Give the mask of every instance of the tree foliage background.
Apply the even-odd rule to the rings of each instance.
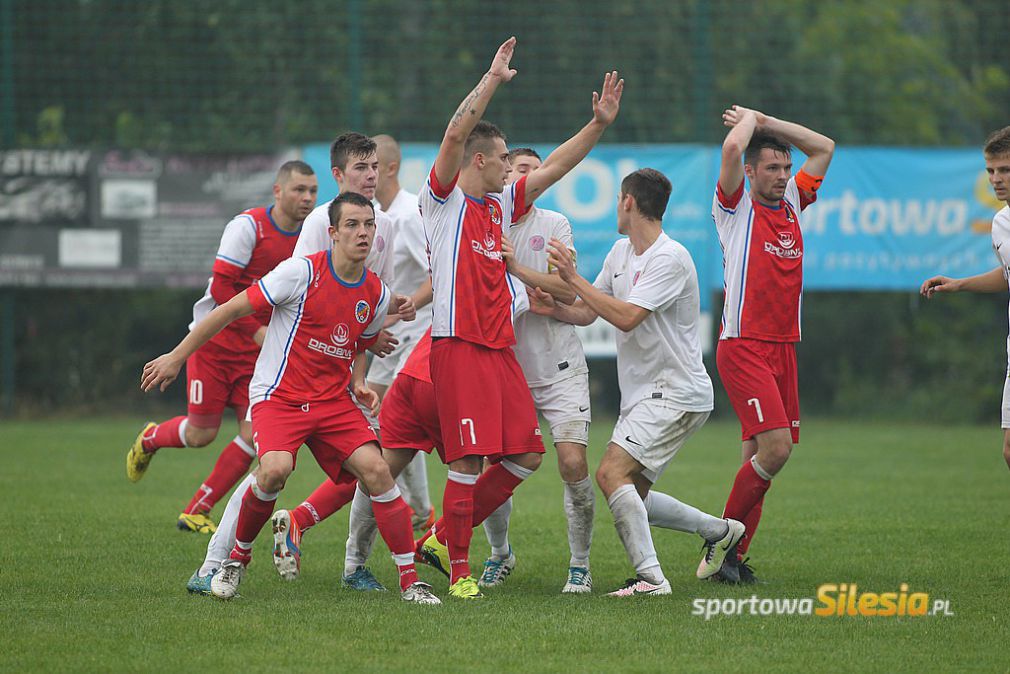
[[[828,133],[842,145],[979,145],[987,133],[1010,122],[1010,61],[1003,57],[1010,21],[1005,0],[610,0],[489,3],[482,0],[301,0],[295,3],[225,0],[202,4],[191,0],[0,0],[0,142],[3,147],[116,147],[182,151],[257,151],[329,139],[346,129],[390,133],[405,141],[438,142],[446,120],[504,38],[516,34],[518,77],[496,99],[488,114],[518,142],[559,142],[589,119],[591,94],[607,69],[618,68],[628,83],[620,121],[607,135],[608,143],[720,142],[720,111],[735,101],[787,117]],[[914,418],[995,421],[1005,362],[1006,296],[954,297],[921,304],[912,294],[817,294],[806,296],[800,370],[805,412]],[[142,362],[178,341],[187,321],[193,292],[51,291],[9,291],[16,304],[18,411],[49,414],[58,409],[134,409],[152,404],[137,395],[135,379]],[[181,404],[182,386],[167,400]],[[611,382],[604,367],[598,382]],[[613,383],[597,386],[612,395]]]

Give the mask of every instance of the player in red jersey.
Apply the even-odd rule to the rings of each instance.
[[[187,361],[188,413],[158,424],[148,423],[134,441],[127,458],[127,475],[134,483],[143,477],[155,452],[164,447],[203,447],[215,440],[225,407],[233,408],[239,422],[239,434],[222,451],[210,475],[206,478],[179,517],[177,524],[180,530],[211,533],[217,528],[208,515],[216,503],[246,473],[255,455],[252,442],[250,422],[245,420],[248,404],[248,388],[270,313],[265,311],[235,321],[198,350]],[[316,177],[310,165],[300,161],[289,161],[280,168],[273,188],[274,204],[269,207],[252,208],[236,216],[225,228],[213,267],[213,274],[204,297],[196,303],[190,330],[215,307],[226,303],[291,255],[305,219],[314,207],[318,187]]]
[[[376,338],[392,306],[397,313],[409,298],[390,300],[389,288],[364,266],[375,233],[375,213],[370,201],[355,192],[336,197],[330,208],[332,248],[306,257],[289,258],[255,284],[209,314],[173,351],[145,365],[142,381],[143,390],[166,386],[174,379],[186,357],[232,321],[260,310],[273,309],[250,389],[253,436],[259,459],[256,481],[244,495],[230,557],[211,581],[211,593],[223,599],[234,597],[251,557],[253,540],[272,513],[274,503],[293,469],[299,447],[305,442],[329,478],[345,482],[347,473],[355,476],[370,494],[377,524],[399,570],[403,600],[431,604],[440,603],[426,584],[418,582],[414,565],[409,507],[401,496],[367,421],[350,397],[349,384],[358,400],[377,408],[378,398],[365,384],[364,349]]]
[[[799,438],[800,421],[795,346],[800,338],[803,245],[800,223],[801,213],[814,199],[833,156],[834,141],[799,125],[735,105],[723,113],[724,124],[731,128],[723,144],[721,168],[712,210],[724,256],[725,299],[717,358],[718,371],[742,427],[742,466],[738,472],[724,511],[724,517],[743,522],[747,533],[734,550],[730,550],[716,577],[727,582],[754,582],[754,574],[743,558],[758,526],[764,497],[774,476],[783,468]],[[808,156],[800,171],[792,177],[791,144]],[[750,181],[750,192],[744,190],[744,176]]]
[[[616,72],[606,74],[601,93],[593,93],[593,120],[553,152],[542,167],[506,187],[510,164],[504,134],[494,125],[480,120],[496,89],[517,73],[509,66],[516,42],[513,36],[499,47],[489,69],[452,115],[419,202],[428,245],[433,286],[433,342],[430,357],[431,376],[437,400],[444,451],[449,470],[443,501],[443,517],[433,526],[433,535],[423,542],[418,552],[450,577],[450,596],[466,599],[482,596],[469,567],[469,548],[473,527],[501,505],[521,482],[539,467],[544,449],[531,394],[511,346],[515,341],[512,323],[513,302],[518,289],[507,274],[501,248],[502,231],[522,216],[541,193],[580,163],[618,114],[623,85]],[[480,474],[484,455],[496,464]]]

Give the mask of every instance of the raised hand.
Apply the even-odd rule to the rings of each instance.
[[[575,262],[570,250],[560,241],[552,238],[549,242],[548,260],[550,265],[557,269],[561,279],[567,282],[573,278],[577,273]]]
[[[529,298],[530,306],[530,312],[534,314],[541,315],[551,316],[557,304],[553,296],[537,287],[535,288],[527,288],[527,294]]]
[[[509,82],[517,73],[516,69],[510,69],[510,62],[513,55],[516,43],[516,39],[513,35],[498,48],[487,74],[497,77],[504,82]]]
[[[624,86],[624,80],[618,77],[617,70],[606,73],[601,93],[593,91],[593,106],[594,120],[608,126],[616,119],[619,109]]]
[[[394,295],[394,309],[400,320],[405,321],[413,321],[416,317],[416,308],[412,297],[401,295]]]
[[[722,116],[724,126],[733,128],[748,115],[754,115],[756,124],[761,125],[765,123],[767,119],[765,114],[752,109],[737,105],[733,105],[732,107],[725,110]]]
[[[182,365],[182,361],[178,361],[170,354],[164,354],[144,365],[141,381],[141,391],[148,392],[158,385],[163,392],[177,377]]]

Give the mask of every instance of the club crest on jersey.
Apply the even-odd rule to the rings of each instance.
[[[778,232],[778,237],[780,246],[785,249],[792,249],[796,242],[793,233],[788,231],[784,231],[782,232]]]
[[[530,245],[531,249],[538,252],[543,250],[545,246],[545,242],[544,237],[538,235],[530,238]]]
[[[374,245],[376,249],[380,253],[384,251],[386,243],[385,244],[384,238],[380,235],[376,235],[374,239]]]
[[[355,317],[358,322],[363,324],[368,321],[370,314],[370,308],[367,302],[363,300],[359,300],[355,307]]]
[[[335,325],[331,332],[331,341],[338,346],[345,346],[349,341],[349,329],[347,325],[343,323]]]
[[[502,219],[502,215],[496,203],[492,201],[488,201],[488,212],[492,223],[496,225],[501,225]]]

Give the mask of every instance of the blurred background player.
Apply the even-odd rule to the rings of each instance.
[[[377,411],[378,399],[364,382],[364,346],[378,336],[391,305],[400,311],[408,298],[392,298],[387,286],[363,266],[374,237],[374,210],[370,201],[357,193],[344,193],[330,203],[332,248],[308,256],[288,259],[254,285],[210,313],[173,351],[150,362],[144,368],[142,389],[165,388],[173,380],[186,357],[231,321],[265,308],[272,308],[271,319],[250,387],[251,415],[259,462],[255,481],[244,495],[238,518],[235,544],[228,559],[210,581],[211,592],[222,600],[234,597],[251,559],[253,540],[271,515],[276,499],[295,466],[296,453],[304,442],[330,478],[341,483],[345,473],[353,473],[370,493],[378,526],[399,570],[402,600],[426,604],[440,604],[428,585],[418,582],[414,566],[409,510],[389,472],[369,424],[350,396],[350,385],[358,400]]]
[[[537,409],[549,424],[557,453],[558,467],[564,486],[564,507],[567,519],[570,560],[567,580],[562,590],[565,594],[591,592],[592,581],[589,569],[589,555],[592,537],[595,494],[588,472],[586,453],[590,415],[588,368],[582,346],[573,325],[548,317],[526,312],[515,320],[516,343],[514,349]],[[539,288],[568,305],[577,296],[549,265],[547,242],[553,239],[561,241],[576,256],[571,224],[563,214],[533,206],[509,228],[502,245],[508,269],[530,288]],[[484,529],[492,549],[478,584],[483,588],[502,584],[517,563],[508,538],[512,501],[511,497],[484,521]],[[510,184],[540,167],[543,161],[532,148],[517,148],[510,152],[512,171],[509,176]]]
[[[799,125],[735,105],[723,113],[724,124],[731,128],[722,146],[721,169],[711,209],[724,255],[725,300],[716,362],[723,383],[742,428],[742,466],[738,472],[724,510],[724,517],[745,522],[746,534],[716,576],[725,582],[754,582],[754,573],[744,558],[759,523],[764,498],[773,477],[782,469],[799,439],[800,421],[795,345],[799,341],[803,243],[800,222],[801,213],[814,199],[833,156],[834,141]],[[797,175],[792,177],[791,144],[808,156]],[[750,181],[750,191],[745,190],[744,176]]]
[[[578,275],[573,255],[562,241],[550,240],[550,260],[580,299],[570,306],[556,303],[543,290],[534,290],[538,306],[553,306],[553,317],[584,326],[601,316],[617,328],[617,365],[621,399],[620,415],[595,477],[614,516],[616,529],[637,575],[608,596],[624,597],[647,594],[671,594],[671,587],[659,564],[649,524],[701,535],[713,553],[707,558],[712,573],[717,572],[726,553],[744,534],[741,522],[716,518],[651,487],[687,440],[705,423],[713,407],[713,389],[703,361],[699,335],[700,295],[696,270],[688,250],[662,232],[662,220],[672,188],[668,178],[654,169],[641,169],[624,178],[618,200],[618,232],[628,237],[615,242],[593,284]]]
[[[431,281],[428,269],[427,245],[417,202],[417,195],[402,188],[399,182],[401,155],[399,144],[390,135],[379,135],[372,137],[377,146],[378,171],[374,202],[393,220],[393,229],[396,233],[394,252],[395,280],[390,284],[392,292],[413,297],[417,318],[410,322],[396,321],[387,329],[398,342],[392,352],[384,358],[373,358],[366,377],[370,387],[381,399],[418,341],[431,326]],[[434,510],[430,498],[424,454],[419,452],[397,479],[413,512],[412,521],[416,533],[429,528],[435,521]]]
[[[188,386],[188,414],[158,424],[148,423],[133,444],[127,458],[127,476],[135,482],[142,478],[156,451],[164,447],[202,447],[215,440],[225,407],[232,407],[238,419],[239,433],[222,451],[211,473],[203,482],[178,519],[178,529],[212,534],[216,527],[209,514],[214,505],[247,471],[254,457],[250,422],[246,420],[248,388],[270,313],[266,311],[240,319],[229,325],[192,355],[186,363]],[[235,217],[225,228],[213,267],[213,274],[205,294],[195,305],[191,330],[215,307],[225,303],[292,255],[303,222],[314,206],[317,192],[317,179],[310,165],[300,161],[289,161],[280,167],[273,189],[274,205],[267,207],[253,208]]]
[[[452,598],[471,599],[483,596],[470,573],[469,552],[472,529],[509,498],[516,487],[539,467],[544,450],[532,399],[512,347],[515,341],[511,320],[513,297],[524,289],[514,287],[506,271],[501,249],[502,232],[519,218],[540,194],[580,162],[617,116],[623,85],[615,72],[606,74],[602,94],[593,93],[593,120],[556,150],[540,168],[506,188],[510,164],[504,134],[495,126],[480,119],[497,88],[517,73],[509,66],[516,42],[514,36],[500,46],[487,72],[458,107],[448,125],[419,202],[430,252],[430,263],[434,292],[430,365],[449,473],[443,499],[443,515],[419,550],[422,557],[448,573]],[[495,464],[480,474],[484,456]]]
[[[983,274],[960,279],[943,276],[935,276],[928,279],[921,286],[921,294],[930,299],[935,293],[972,292],[1007,292],[1010,275],[1010,125],[994,132],[987,138],[983,150],[988,179],[997,199],[1007,204],[993,216],[991,232],[993,250],[1000,263],[999,267]],[[1008,364],[1007,375],[1004,385],[1001,409],[1001,427],[1003,431],[1003,457],[1010,468],[1010,335],[1007,341]]]

